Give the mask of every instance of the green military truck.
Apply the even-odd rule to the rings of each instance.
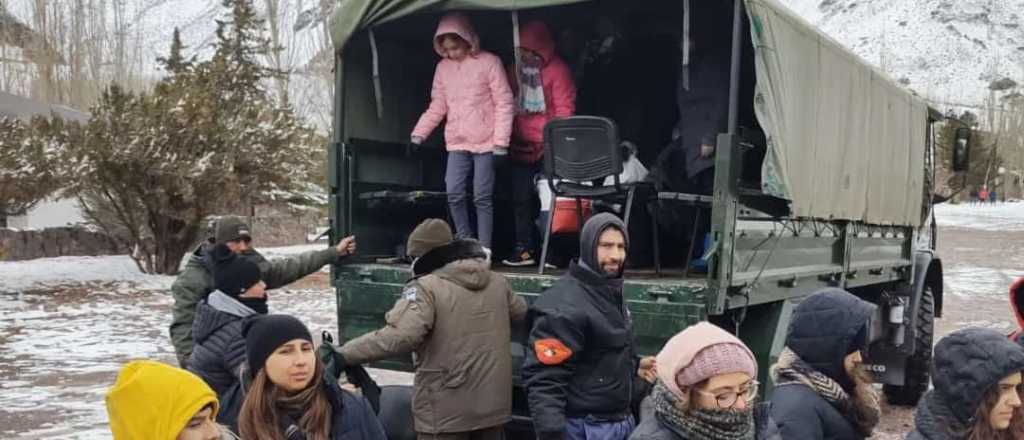
[[[706,275],[668,268],[637,267],[627,271],[625,288],[640,353],[653,355],[675,332],[704,319],[733,330],[755,351],[764,376],[782,349],[792,310],[803,297],[826,287],[841,287],[881,307],[883,338],[871,346],[871,366],[891,403],[913,405],[928,387],[934,322],[943,309],[943,266],[935,251],[936,229],[932,207],[936,162],[936,126],[943,116],[774,0],[632,0],[343,0],[331,21],[335,53],[335,108],[329,158],[331,240],[354,233],[361,244],[358,262],[332,268],[342,340],[379,328],[410,274],[408,265],[397,261],[407,233],[425,217],[446,217],[443,140],[436,134],[420,149],[407,146],[411,128],[428,102],[436,55],[430,47],[435,25],[443,12],[468,10],[486,49],[510,60],[517,23],[542,18],[567,43],[578,29],[597,29],[598,38],[635,40],[643,62],[662,63],[669,72],[637,65],[646,89],[663,86],[662,96],[674,96],[681,48],[690,39],[714,41],[730,65],[728,122],[717,139],[714,191],[708,198],[660,193],[662,204],[681,199],[710,211],[711,234]],[[609,89],[579,87],[579,102],[607,96],[623,116],[650,111],[658,94],[622,93]],[[497,266],[517,293],[533,301],[560,273],[512,270]],[[654,132],[656,115],[615,122],[634,125],[632,133]],[[507,213],[502,211],[500,180],[496,188],[495,237],[501,237]],[[517,388],[514,403],[517,421],[529,422],[524,392]],[[517,365],[523,359],[525,331],[518,328],[512,350]],[[376,367],[409,370],[409,359],[393,359]],[[715,36],[687,35],[690,28],[718,29]],[[587,84],[588,71],[576,71],[578,84]],[[495,255],[510,246],[495,239]],[[650,198],[637,199],[634,210],[650,204]],[[661,238],[661,249],[680,245]],[[690,26],[700,20],[717,26]]]

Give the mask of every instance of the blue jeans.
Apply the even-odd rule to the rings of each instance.
[[[567,418],[566,425],[565,440],[627,440],[635,428],[635,422],[632,415],[620,421],[603,421],[593,420],[589,417],[585,418]]]
[[[448,201],[451,213],[456,229],[456,238],[478,238],[482,245],[488,248],[492,248],[493,216],[493,191],[495,178],[493,154],[489,153],[476,154],[463,151],[450,151],[448,155],[445,181]],[[473,177],[473,201],[476,211],[477,228],[475,235],[471,224],[466,193],[470,173]]]

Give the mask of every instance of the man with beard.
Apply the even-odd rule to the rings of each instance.
[[[843,290],[834,288],[821,291],[803,300],[793,313],[786,340],[786,346],[771,372],[776,387],[772,396],[772,412],[784,439],[861,440],[870,437],[880,418],[879,399],[871,384],[871,379],[861,367],[863,361],[862,352],[867,349],[870,319],[876,307]]]
[[[603,213],[588,219],[581,232],[580,259],[572,263],[567,273],[537,299],[529,313],[531,328],[522,372],[537,437],[542,440],[599,438],[610,440],[625,440],[636,425],[630,408],[649,386],[640,376],[652,382],[654,374],[654,358],[639,359],[635,355],[630,314],[623,296],[623,270],[629,243],[626,226],[614,215]]]

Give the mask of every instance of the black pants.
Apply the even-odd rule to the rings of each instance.
[[[537,246],[535,221],[539,213],[539,201],[535,183],[535,177],[540,171],[540,163],[526,164],[510,160],[506,164],[506,173],[508,177],[509,189],[512,193],[512,199],[514,211],[515,233],[515,244],[517,253],[523,250],[535,252]]]

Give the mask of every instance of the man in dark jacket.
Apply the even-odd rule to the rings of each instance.
[[[776,387],[772,396],[772,415],[778,424],[784,439],[860,440],[870,436],[880,417],[878,398],[861,366],[863,361],[861,353],[869,346],[870,321],[877,307],[843,290],[830,288],[805,298],[794,310],[788,331],[785,348],[771,371]]]
[[[197,305],[193,328],[196,344],[189,360],[189,370],[197,374],[217,393],[220,400],[226,400],[226,394],[232,386],[238,382],[239,367],[246,361],[246,342],[242,332],[245,319],[267,314],[266,284],[260,280],[260,270],[255,263],[232,252],[223,245],[218,245],[211,254],[215,261],[214,274],[215,291]]]
[[[173,317],[169,332],[180,366],[188,368],[188,361],[193,349],[193,339],[192,328],[198,302],[203,299],[214,289],[213,272],[214,261],[210,254],[217,244],[226,245],[230,250],[255,263],[260,268],[261,278],[270,290],[279,288],[298,280],[329,264],[355,252],[355,237],[345,237],[336,247],[313,251],[287,258],[267,260],[253,248],[249,227],[240,217],[228,216],[217,220],[212,243],[208,241],[199,245],[190,257],[185,268],[172,285],[171,289],[174,299]]]
[[[630,315],[623,294],[623,270],[629,243],[625,225],[614,215],[603,213],[594,216],[587,221],[581,233],[580,260],[571,264],[568,272],[538,298],[530,310],[531,330],[528,341],[529,347],[522,371],[535,430],[539,439],[588,438],[619,440],[627,438],[635,426],[631,411],[632,404],[640,398],[646,383],[638,377],[640,363],[635,355]],[[654,360],[644,359],[644,370],[652,370]]]
[[[966,440],[971,432],[978,438],[1021,438],[1012,436],[994,437],[997,431],[1006,431],[1007,426],[991,426],[990,413],[1001,403],[1010,420],[1015,417],[1014,410],[1020,407],[1021,398],[1017,391],[1020,384],[1020,373],[1024,368],[1024,349],[992,330],[976,328],[968,328],[954,332],[940,340],[935,347],[932,367],[934,388],[927,393],[918,405],[915,414],[915,429],[906,440]],[[998,400],[989,410],[990,414],[978,414],[978,410],[992,394],[1012,393],[1013,397]],[[988,425],[986,432],[977,432],[979,425]],[[1005,384],[1006,377],[1012,375],[1015,383]],[[1007,418],[1003,418],[1002,423],[1006,423]],[[1010,389],[1001,390],[1003,386]]]
[[[527,309],[526,301],[515,294],[504,277],[491,271],[487,254],[481,244],[474,240],[454,240],[450,227],[442,219],[428,219],[415,228],[408,240],[407,253],[416,260],[412,264],[413,278],[405,287],[401,298],[385,317],[387,325],[381,329],[349,341],[337,350],[336,361],[349,365],[373,362],[413,352],[415,372],[413,404],[414,425],[420,439],[485,440],[503,438],[503,425],[511,419],[512,386],[511,322],[523,319]]]

